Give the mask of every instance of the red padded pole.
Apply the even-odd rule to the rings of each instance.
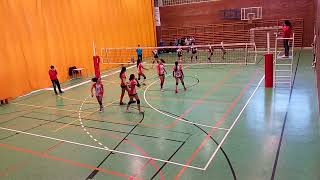
[[[100,77],[100,57],[98,56],[93,56],[93,60],[95,75],[95,77],[98,78]]]
[[[273,86],[273,54],[266,54],[264,55],[265,65],[265,87],[268,88],[272,88]]]

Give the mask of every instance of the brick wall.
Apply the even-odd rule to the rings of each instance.
[[[303,20],[303,32],[302,36],[303,40],[303,46],[309,46],[312,41],[313,37],[314,8],[314,0],[220,0],[222,1],[217,1],[174,6],[164,7],[160,7],[161,21],[161,29],[172,27],[192,27],[199,26],[197,27],[205,26],[211,24],[233,23],[237,22],[238,23],[241,21],[237,20],[223,20],[221,17],[221,10],[225,9],[246,7],[261,6],[263,7],[263,21],[268,21],[286,19],[294,19],[299,18]],[[158,28],[158,33],[162,33],[161,32]]]

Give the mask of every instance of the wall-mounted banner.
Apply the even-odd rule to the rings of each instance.
[[[161,26],[160,16],[160,12],[159,7],[154,7],[155,21],[156,26]]]

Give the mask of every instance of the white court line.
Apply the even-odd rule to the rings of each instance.
[[[251,100],[252,98],[255,94],[258,89],[263,81],[265,77],[266,76],[263,76],[257,86],[254,91],[249,98],[238,115],[229,129],[217,147],[213,154],[210,158],[205,167],[204,166],[204,170],[206,170],[217,153],[220,149],[227,137],[235,125],[237,123],[243,112]]]
[[[71,86],[68,87],[63,89],[63,91],[67,91],[69,90],[80,86],[91,82],[91,80],[87,80],[89,81],[85,81],[81,83]],[[101,76],[101,78],[107,77],[115,74],[120,72],[122,70],[119,70],[115,71],[111,73],[104,75]],[[136,67],[135,65],[131,66],[126,69],[130,69]],[[52,90],[54,88],[48,88]]]
[[[65,143],[67,143],[81,146],[88,147],[95,149],[97,149],[111,152],[116,153],[142,158],[150,160],[150,159],[152,160],[170,164],[174,164],[174,165],[186,167],[199,170],[204,170],[206,169],[194,166],[187,165],[180,163],[165,160],[152,157],[145,156],[136,154],[114,150],[104,148],[80,143],[66,140],[57,138],[50,137],[42,135],[30,133],[8,128],[0,127],[0,129],[13,132],[19,133],[32,136],[48,139],[56,141],[62,141]]]
[[[54,89],[52,88],[42,88],[44,89],[39,89],[31,92],[27,94],[20,96],[16,97],[18,98],[16,99],[28,96],[41,91],[51,91]],[[81,83],[71,86],[70,86],[61,90],[66,91],[67,91],[76,87],[79,87],[80,86],[91,82],[91,80],[86,80],[88,81],[85,81]],[[115,71],[115,72],[100,76],[102,77],[102,78],[110,76],[120,72],[122,70],[119,70]],[[131,66],[126,69],[130,69],[135,67],[135,65]]]
[[[147,86],[144,92],[144,99],[148,106],[154,110],[166,116],[174,119],[180,121],[190,124],[196,125],[204,127],[217,129],[227,131],[230,129],[224,128],[216,127],[208,125],[197,123],[192,121],[188,121],[178,117],[173,116],[158,109],[152,106],[148,101],[146,97],[146,93],[149,88],[154,84],[160,80],[157,80],[153,82]],[[166,75],[168,76],[171,74]]]

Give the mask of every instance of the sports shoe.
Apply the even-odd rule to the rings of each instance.
[[[162,90],[161,88],[161,92],[164,92],[163,88]]]
[[[121,105],[126,105],[126,103],[121,102],[119,103],[121,107]]]

